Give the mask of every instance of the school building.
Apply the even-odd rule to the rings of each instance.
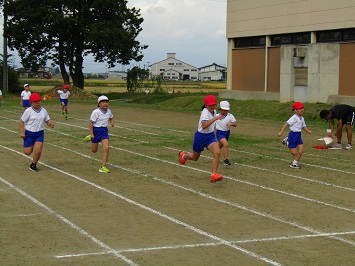
[[[318,102],[327,103],[343,103],[355,105],[355,0],[349,0],[227,0],[227,22],[226,33],[228,41],[227,66],[227,89],[220,92],[220,97],[226,98],[239,99],[277,100],[283,102],[299,101],[314,103]]]

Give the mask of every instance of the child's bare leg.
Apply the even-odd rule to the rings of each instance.
[[[102,166],[105,166],[108,160],[109,154],[109,140],[107,139],[105,139],[101,141],[102,145],[103,154],[102,157]]]
[[[39,160],[40,159],[43,147],[43,142],[35,142],[34,147],[34,151],[35,151],[32,162],[36,165]]]
[[[228,159],[229,156],[228,151],[228,141],[224,138],[220,140],[220,142],[219,147],[221,148],[223,147],[222,151],[224,159]]]
[[[298,150],[298,152],[295,157],[295,160],[298,161],[299,161],[304,152],[304,146],[305,145],[301,144],[297,146]]]
[[[186,160],[190,160],[197,161],[199,158],[201,153],[199,152],[197,152],[193,151],[193,153],[189,153],[184,155],[184,159]]]
[[[96,153],[98,150],[98,143],[92,143],[91,148],[93,153]]]
[[[215,141],[208,146],[208,148],[211,152],[213,154],[212,167],[212,173],[216,173],[218,170],[219,163],[220,159],[220,150],[219,146]]]

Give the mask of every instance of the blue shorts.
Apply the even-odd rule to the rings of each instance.
[[[193,147],[193,151],[199,153],[203,151],[205,147],[207,148],[211,143],[216,142],[216,138],[215,137],[214,132],[206,134],[202,133],[201,133],[197,131],[194,136]]]
[[[22,106],[25,107],[31,107],[31,104],[29,100],[23,100],[22,102]]]
[[[301,132],[291,132],[293,131],[289,132],[288,139],[288,148],[295,148],[299,145],[303,144],[303,141],[301,137]]]
[[[106,127],[94,127],[93,130],[94,135],[94,139],[91,140],[92,143],[98,143],[105,139],[109,139],[108,130],[108,128]]]
[[[228,131],[216,130],[216,136],[218,141],[219,141],[224,138],[228,141],[229,139],[230,133],[229,129]]]
[[[68,106],[68,99],[60,99],[60,103],[64,103],[65,106]]]
[[[44,142],[44,130],[37,132],[33,132],[25,130],[25,134],[24,143],[23,147],[25,148],[34,146],[35,142]]]

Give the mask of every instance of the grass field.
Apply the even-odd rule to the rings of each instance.
[[[284,122],[291,114],[288,105],[269,103],[269,110],[260,103],[258,113],[255,103],[232,102],[232,112],[237,118],[237,127],[232,129],[230,141],[230,167],[220,165],[219,171],[225,178],[219,183],[210,183],[211,153],[204,151],[199,161],[181,165],[178,161],[178,150],[191,151],[192,140],[198,121],[202,96],[193,96],[191,101],[185,98],[174,98],[154,103],[150,108],[139,102],[110,101],[110,107],[115,117],[115,128],[109,128],[110,140],[109,174],[98,173],[102,153],[93,154],[83,139],[89,133],[88,122],[91,112],[97,105],[94,100],[69,100],[69,120],[62,118],[58,101],[42,102],[55,125],[54,129],[46,128],[44,149],[37,173],[29,170],[31,158],[23,154],[18,122],[22,111],[17,100],[7,100],[0,110],[0,132],[3,136],[0,145],[1,170],[0,175],[0,265],[354,265],[355,239],[355,151],[311,149],[313,145],[322,145],[317,139],[325,135],[326,124],[312,119],[323,105],[306,105],[309,115],[308,127],[313,131],[312,135],[304,134],[305,152],[300,163],[301,169],[290,169],[291,156],[277,135]],[[175,107],[185,103],[180,109]]]

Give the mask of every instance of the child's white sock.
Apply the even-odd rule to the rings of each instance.
[[[293,163],[293,165],[298,165],[298,161],[296,160],[294,160]]]

